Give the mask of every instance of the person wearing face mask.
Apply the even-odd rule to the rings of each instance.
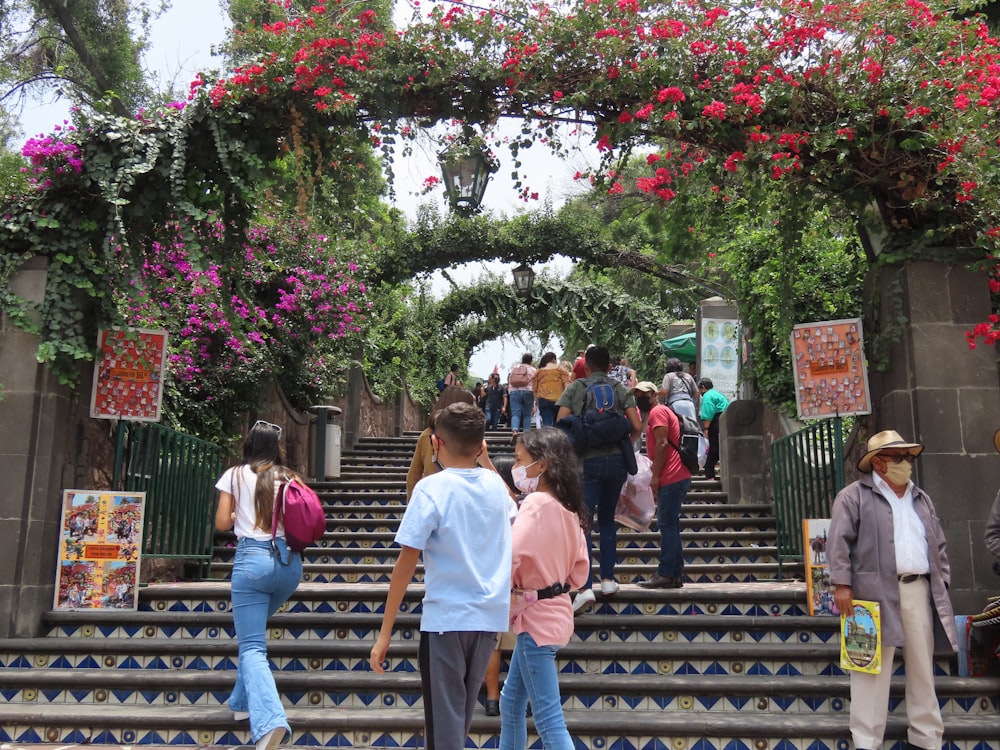
[[[632,389],[642,426],[641,433],[645,433],[650,412],[656,401],[658,389],[655,384],[650,381],[640,381]],[[636,451],[640,450],[642,437],[641,436],[632,443]]]
[[[840,612],[852,612],[852,599],[874,601],[880,604],[883,668],[879,675],[850,671],[850,727],[856,750],[881,749],[886,722],[893,657],[900,648],[905,664],[905,703],[908,717],[908,750],[937,750],[942,746],[943,726],[934,685],[934,652],[958,648],[952,605],[949,597],[950,573],[944,533],[930,497],[911,481],[912,463],[923,450],[923,444],[906,442],[896,431],[886,430],[871,437],[857,468],[864,476],[843,489],[834,500],[827,544],[830,580],[835,586],[835,605]]]
[[[580,463],[566,435],[558,428],[544,427],[521,435],[515,447],[512,477],[517,490],[525,494],[512,527],[511,624],[518,636],[501,694],[501,721],[500,750],[523,750],[527,745],[526,709],[530,699],[535,728],[546,750],[572,750],[575,746],[567,730],[562,709],[555,658],[559,649],[568,643],[574,631],[573,610],[568,592],[580,588],[590,577],[588,529],[590,514],[584,501]]]

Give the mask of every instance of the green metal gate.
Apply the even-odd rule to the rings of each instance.
[[[121,491],[146,492],[143,555],[187,559],[200,562],[200,574],[205,577],[212,554],[215,496],[214,483],[222,471],[224,452],[220,447],[155,423],[121,421],[118,427],[113,487]]]
[[[782,564],[787,561],[802,561],[804,553],[802,520],[813,518],[829,518],[834,497],[844,486],[843,436],[841,417],[818,422],[794,434],[774,441],[770,447],[771,466],[777,529],[778,577],[782,579]]]

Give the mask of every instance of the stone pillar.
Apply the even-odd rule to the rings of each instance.
[[[14,328],[5,317],[0,317],[0,370],[3,390],[0,402],[0,473],[5,485],[0,497],[0,533],[7,550],[0,557],[0,637],[31,636],[39,634],[42,614],[52,608],[59,533],[61,490],[72,482],[66,451],[77,424],[73,417],[73,396],[68,389],[59,385],[47,368],[36,361],[37,338]],[[36,257],[26,262],[8,284],[12,291],[25,299],[39,302],[44,298],[47,276],[46,258]]]
[[[720,456],[722,489],[726,492],[729,504],[769,502],[773,501],[769,456],[770,437],[765,430],[765,405],[760,401],[736,400],[731,403],[720,418]]]
[[[997,350],[988,346],[970,350],[963,334],[990,313],[989,291],[982,274],[969,271],[963,266],[921,261],[877,270],[880,294],[877,329],[885,336],[894,324],[901,335],[887,348],[887,370],[879,372],[878,356],[870,364],[874,411],[873,430],[891,429],[926,446],[921,458],[915,463],[914,481],[928,492],[934,502],[947,535],[952,577],[951,593],[957,614],[981,612],[987,594],[1000,590],[1000,579],[991,572],[992,559],[983,542],[983,524],[1000,484],[1000,459],[993,447],[992,436],[1000,426],[1000,380],[997,367]]]

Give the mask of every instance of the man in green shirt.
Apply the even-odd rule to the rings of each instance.
[[[703,377],[698,384],[701,396],[700,416],[704,432],[710,442],[704,469],[706,479],[714,480],[716,476],[715,469],[719,459],[719,417],[729,405],[728,399],[721,393],[715,389],[712,380]]]

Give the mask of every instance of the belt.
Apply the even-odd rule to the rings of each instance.
[[[919,579],[929,579],[929,574],[907,574],[903,575],[899,575],[897,580],[901,583],[910,583]]]
[[[543,589],[537,589],[537,600],[542,600],[554,597],[563,594],[568,594],[570,590],[570,587],[568,583],[555,583]]]

